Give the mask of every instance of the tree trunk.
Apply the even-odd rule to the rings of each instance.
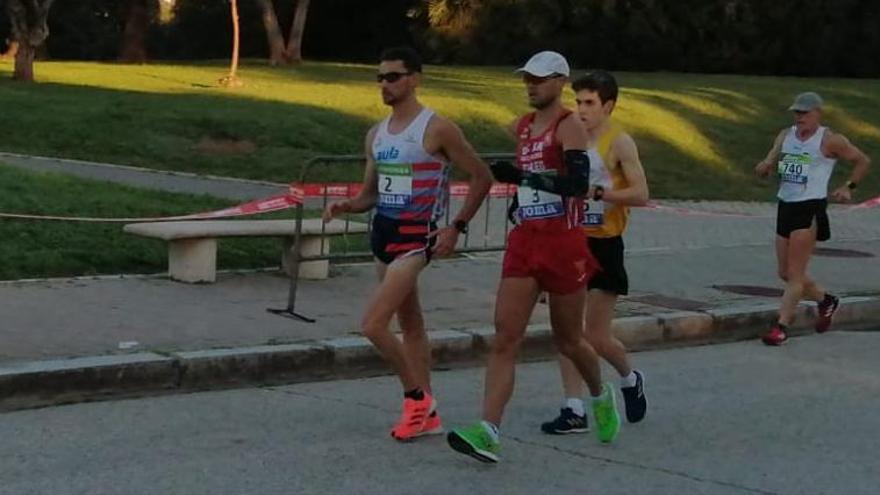
[[[310,0],[297,0],[296,8],[285,52],[287,59],[292,63],[302,63],[302,52],[301,54],[302,41]]]
[[[239,20],[237,0],[230,0],[231,8],[231,15],[233,27],[233,47],[232,56],[229,74],[219,81],[222,86],[227,87],[238,87],[242,85],[241,81],[237,78],[237,71],[239,60],[240,31],[239,26]]]
[[[33,64],[37,49],[46,39],[50,35],[47,22],[49,11],[54,0],[7,0],[6,6],[11,28],[11,39],[17,43],[18,49],[16,54],[13,79],[21,81],[34,82],[34,69]]]
[[[19,45],[15,58],[15,63],[13,79],[18,81],[33,82],[34,80],[34,61],[36,53],[36,48],[28,43],[24,43]]]
[[[148,0],[129,0],[119,57],[119,61],[130,63],[143,63],[147,61],[146,40],[147,32],[149,28],[149,15]]]
[[[267,37],[268,46],[270,51],[269,60],[270,65],[275,66],[281,64],[287,63],[285,52],[285,47],[284,38],[282,33],[280,27],[272,0],[256,0],[262,10],[262,17]]]

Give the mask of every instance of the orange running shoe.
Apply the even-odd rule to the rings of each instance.
[[[444,429],[439,415],[436,410],[429,414],[422,431],[416,436],[436,435],[444,433]]]
[[[423,399],[419,400],[405,398],[403,402],[403,410],[400,418],[398,422],[393,428],[391,432],[391,436],[400,441],[406,441],[418,437],[424,430],[430,414],[435,410],[436,404],[433,398],[429,394],[425,393]]]

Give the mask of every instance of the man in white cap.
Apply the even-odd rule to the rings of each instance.
[[[519,222],[509,235],[495,307],[495,331],[487,366],[482,420],[467,427],[453,430],[448,437],[449,444],[455,450],[484,462],[499,462],[499,428],[504,410],[513,393],[516,357],[537,299],[542,291],[548,292],[553,334],[560,353],[572,361],[589,388],[600,442],[612,442],[616,437],[621,424],[610,385],[602,383],[598,356],[585,337],[583,330],[585,286],[598,266],[587,248],[586,234],[582,228],[584,195],[589,191],[590,162],[585,148],[588,141],[586,130],[577,115],[562,105],[561,96],[571,71],[564,57],[556,52],[544,51],[535,55],[520,69],[527,92],[529,105],[536,110],[514,121],[510,129],[517,140],[516,165],[500,161],[491,166],[497,180],[518,185],[515,216]]]
[[[826,332],[839,305],[839,299],[822,288],[807,274],[807,267],[817,241],[827,241],[830,237],[830,226],[826,210],[829,183],[835,163],[840,158],[855,165],[848,181],[832,192],[832,199],[841,202],[851,202],[851,192],[866,175],[870,162],[868,157],[841,134],[835,133],[820,124],[823,100],[815,91],[798,94],[789,110],[794,112],[795,125],[780,132],[767,156],[756,167],[756,174],[762,177],[770,175],[775,167],[779,177],[776,249],[779,275],[786,284],[777,321],[761,339],[767,345],[778,346],[787,341],[787,328],[793,321],[797,305],[802,298],[816,301],[818,305],[815,329],[818,333]]]

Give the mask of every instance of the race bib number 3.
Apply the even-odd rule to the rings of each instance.
[[[586,200],[584,203],[584,216],[583,225],[588,226],[600,226],[604,224],[604,215],[605,205],[604,201]]]
[[[395,164],[377,163],[379,181],[378,186],[379,198],[378,200],[380,205],[393,208],[402,208],[406,206],[410,203],[412,196],[412,166],[409,164]]]
[[[565,213],[562,197],[559,195],[539,190],[526,186],[519,186],[517,190],[517,196],[520,216],[523,220],[549,218],[561,216]]]
[[[809,170],[811,162],[811,157],[807,154],[784,154],[778,164],[778,172],[781,181],[798,184],[805,184],[808,182]]]

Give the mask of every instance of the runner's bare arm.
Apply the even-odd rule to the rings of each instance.
[[[627,206],[644,206],[649,201],[649,190],[644,170],[640,160],[637,147],[632,137],[624,133],[618,136],[613,144],[614,155],[619,160],[622,171],[628,185],[626,188],[607,190],[602,197],[606,202]]]
[[[518,126],[519,120],[520,119],[516,119],[512,121],[505,127],[505,129],[509,135],[515,138],[518,138],[517,133],[516,131]]]
[[[845,160],[853,164],[854,166],[852,173],[849,179],[851,182],[858,183],[867,175],[871,160],[866,154],[854,145],[843,135],[835,133],[828,139],[828,150],[831,152],[833,157]]]
[[[362,188],[358,195],[351,199],[351,211],[355,213],[365,212],[371,209],[376,205],[378,194],[378,180],[377,167],[372,154],[372,148],[373,142],[378,126],[374,126],[367,134],[364,145],[365,149],[366,164]]]
[[[458,126],[446,119],[440,119],[438,123],[437,131],[442,151],[452,164],[466,172],[469,177],[469,189],[463,205],[454,219],[469,222],[480,207],[489,191],[493,180],[489,168],[482,159],[480,159],[473,147],[467,140]]]
[[[851,200],[851,189],[848,184],[857,185],[867,175],[870,164],[870,158],[863,152],[849,141],[844,135],[835,133],[827,137],[825,144],[826,149],[832,157],[842,159],[853,164],[854,166],[848,181],[843,185],[834,190],[832,194],[834,200],[847,202]]]
[[[784,139],[788,129],[783,129],[777,136],[771,149],[765,158],[760,162],[759,162],[755,168],[755,173],[760,177],[767,177],[776,165],[778,161]]]
[[[437,142],[441,151],[452,164],[466,172],[469,177],[469,189],[463,205],[454,218],[453,223],[433,233],[438,239],[433,252],[439,256],[445,256],[450,254],[454,251],[459,232],[455,226],[459,222],[468,223],[479,209],[492,184],[492,177],[488,167],[477,155],[471,144],[467,141],[459,127],[447,119],[437,118],[433,125]]]
[[[328,222],[333,218],[342,213],[359,213],[367,211],[371,209],[375,206],[377,199],[378,192],[377,185],[377,170],[375,162],[372,156],[372,144],[378,126],[375,126],[368,131],[365,140],[365,150],[366,164],[363,182],[363,186],[358,194],[353,198],[335,202],[329,204],[323,213],[322,218],[324,222]]]
[[[585,150],[584,142],[586,144],[589,140],[586,130],[576,113],[571,113],[559,122],[556,133],[557,138],[562,145],[563,150]]]

